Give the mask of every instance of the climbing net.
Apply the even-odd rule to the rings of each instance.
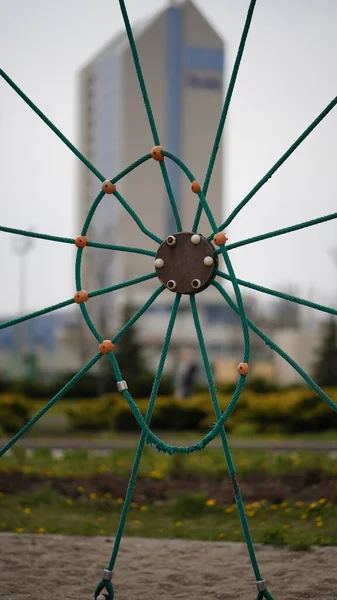
[[[239,286],[246,287],[337,316],[335,309],[236,278],[229,256],[229,250],[308,227],[337,218],[337,212],[227,245],[227,238],[224,231],[235,217],[332,109],[337,103],[335,97],[236,207],[220,226],[216,224],[206,197],[241,61],[256,2],[251,0],[229,84],[205,179],[201,186],[184,162],[161,146],[124,0],[119,0],[121,10],[155,146],[150,153],[146,154],[110,180],[106,179],[25,94],[1,68],[0,75],[102,183],[102,188],[91,206],[80,235],[76,239],[60,237],[1,226],[0,231],[15,234],[77,245],[75,269],[76,292],[73,298],[21,317],[0,324],[2,329],[72,304],[77,303],[89,328],[99,344],[99,351],[0,451],[1,457],[61,398],[73,387],[75,383],[105,355],[111,363],[118,389],[128,404],[140,428],[141,433],[110,560],[94,593],[95,600],[114,599],[112,576],[138,472],[141,457],[145,444],[153,444],[159,452],[187,454],[204,449],[219,433],[221,438],[236,503],[258,590],[257,600],[273,600],[259,569],[249,529],[243,502],[226,434],[225,424],[235,408],[245,384],[250,356],[249,328],[294,368],[308,385],[337,412],[337,405],[301,368],[294,360],[265,334],[246,315]],[[189,294],[191,310],[204,365],[216,420],[211,430],[197,443],[187,446],[176,446],[165,443],[149,428],[182,293]],[[113,351],[114,346],[166,288],[175,294],[173,306],[145,417],[140,412],[129,391]],[[244,344],[243,360],[238,366],[239,379],[234,393],[225,411],[221,411],[197,309],[196,294],[209,285],[214,286],[240,318],[242,327]],[[164,240],[148,230],[133,209],[117,190],[116,183],[133,170],[150,159],[158,161],[173,213],[177,231]],[[155,271],[137,278],[87,293],[81,285],[81,264],[83,252],[86,246],[146,255],[154,258]],[[161,284],[145,303],[111,340],[104,339],[94,326],[86,307],[87,301],[94,297],[158,277]],[[159,244],[157,252],[139,248],[88,241],[87,233],[96,210],[106,194],[112,194],[131,216],[143,233]],[[165,159],[173,160],[182,170],[190,181],[192,190],[199,200],[191,233],[184,232],[166,168]],[[182,251],[190,262],[192,280],[181,281],[176,259]],[[204,211],[213,233],[207,238],[197,233],[202,211]],[[230,281],[233,287],[235,302],[220,283],[221,279]],[[218,269],[218,255],[223,257],[227,269],[226,273]]]

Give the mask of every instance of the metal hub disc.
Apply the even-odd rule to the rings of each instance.
[[[212,278],[214,277],[214,271],[217,266],[217,258],[214,253],[214,248],[208,240],[201,235],[190,232],[180,232],[167,237],[165,241],[160,245],[156,255],[155,267],[158,278],[169,290],[182,294],[189,294],[198,293],[208,287]]]

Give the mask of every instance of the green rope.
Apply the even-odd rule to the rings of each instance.
[[[131,286],[156,278],[157,276],[155,272],[136,278],[129,280],[103,288],[88,293],[89,298],[104,294],[121,289],[127,287]]]
[[[152,158],[152,157],[151,153],[147,153],[147,154],[143,156],[135,161],[128,167],[121,171],[118,175],[113,177],[110,181],[113,183],[116,183],[126,175],[147,161]]]
[[[0,226],[0,231],[16,234],[24,236],[29,237],[51,241],[61,242],[71,244],[75,244],[75,238],[70,238],[38,233],[30,231]],[[88,241],[87,246],[104,249],[107,249],[117,251],[122,251],[130,253],[135,253],[155,257],[156,253],[153,251],[145,249],[111,244],[106,244],[98,242]]]
[[[146,443],[155,445],[158,451],[172,455],[176,453],[190,454],[203,449],[216,437],[234,410],[241,393],[244,386],[245,376],[240,375],[236,389],[230,402],[218,421],[214,425],[212,429],[198,442],[192,445],[186,446],[180,446],[168,444],[156,436],[146,423],[137,405],[128,390],[123,391],[122,394],[129,406],[136,420],[140,427],[147,434]],[[116,358],[113,353],[109,353],[109,358],[113,368],[116,380],[120,382],[123,378]]]
[[[22,322],[51,312],[70,305],[75,303],[74,298],[62,302],[51,306],[34,312],[27,315],[12,319],[0,324],[0,330],[8,327]],[[133,279],[125,281],[114,285],[96,290],[87,294],[89,298],[97,296],[121,289],[127,287],[152,279],[156,277],[156,272]],[[77,291],[79,291],[79,287]]]
[[[334,315],[337,315],[337,310],[323,305],[312,302],[296,296],[285,293],[262,286],[257,285],[241,279],[237,279],[238,284],[248,288],[280,298],[305,306],[324,312]],[[227,274],[217,269],[216,270],[216,274],[225,279],[230,281],[231,277]]]
[[[143,233],[152,239],[159,244],[161,244],[163,240],[148,229],[145,226],[132,208],[121,195],[117,190],[114,195],[119,201],[122,206],[123,206],[133,219],[139,227]]]
[[[13,437],[8,443],[1,448],[0,452],[0,456],[2,456],[30,429],[33,425],[37,423],[40,418],[45,415],[48,410],[60,399],[80,380],[82,376],[86,373],[98,362],[102,356],[102,353],[97,353],[90,362],[79,371],[39,412],[16,434]]]
[[[165,286],[161,285],[153,293],[150,297],[138,311],[130,319],[113,339],[112,338],[113,343],[117,343],[121,338],[128,330],[146,311],[156,299],[166,288]]]
[[[255,576],[258,582],[261,578],[252,542],[243,503],[225,430],[225,424],[235,408],[245,384],[246,376],[240,376],[234,393],[226,409],[221,413],[198,313],[195,296],[190,296],[191,308],[198,340],[206,373],[212,403],[217,421],[209,432],[196,444],[188,446],[176,446],[167,444],[156,436],[149,428],[180,300],[177,294],[173,307],[145,418],[141,414],[129,391],[125,389],[122,393],[141,429],[141,434],[121,516],[116,538],[109,565],[109,571],[114,568],[135,484],[141,457],[145,443],[154,444],[159,451],[172,454],[179,452],[187,454],[202,449],[219,434],[221,438],[243,531]],[[246,316],[239,286],[244,286],[332,314],[337,314],[336,310],[236,278],[228,253],[231,249],[280,235],[336,218],[337,213],[240,241],[227,246],[223,245],[215,254],[223,256],[229,274],[216,270],[215,274],[232,282],[236,304],[217,281],[211,282],[241,319],[244,345],[244,361],[248,363],[250,354],[249,328],[293,367],[310,387],[336,411],[337,405],[301,368],[296,362],[292,359],[250,320]],[[251,0],[233,69],[203,187],[198,194],[199,201],[192,230],[197,231],[202,210],[204,210],[212,230],[211,240],[214,234],[227,226],[244,206],[277,170],[336,104],[337,97],[330,103],[241,202],[221,226],[217,227],[206,197],[230,104],[255,6],[257,0]],[[124,0],[119,1],[145,106],[155,145],[161,145],[144,80],[135,43]],[[70,380],[55,397],[0,450],[0,457],[32,426],[102,357],[100,352]],[[20,96],[92,172],[102,181],[106,179],[69,141],[1,69],[0,74]],[[128,330],[145,312],[165,288],[162,284],[111,340],[116,344]],[[163,241],[148,229],[125,199],[116,191],[114,196],[130,215],[143,233],[160,245]],[[178,231],[182,231],[181,221],[164,161],[160,161],[160,167]],[[89,298],[149,280],[157,276],[154,272],[137,278],[90,292]],[[0,226],[0,231],[48,240],[73,244],[76,240]],[[74,298],[1,324],[1,329],[74,303]],[[88,246],[147,255],[153,257],[157,255],[154,251],[89,241]],[[106,194],[101,190],[90,208],[82,229],[82,235],[86,235],[97,208]],[[114,183],[151,158],[151,154],[147,153],[110,180]],[[85,303],[81,303],[80,308],[88,327],[99,342],[104,340],[92,322]],[[196,179],[181,159],[163,149],[164,156],[173,161],[181,168],[191,182]],[[77,291],[81,290],[81,264],[83,249],[78,247],[75,264],[75,278]],[[110,600],[114,598],[114,590],[111,582],[102,580],[95,590],[95,598],[104,588],[108,593]],[[108,355],[117,381],[123,380],[116,357],[111,351]],[[257,600],[272,600],[271,594],[266,590],[257,594]]]
[[[318,218],[280,229],[263,234],[227,245],[226,246],[228,251],[249,244],[257,242],[274,237],[288,233],[305,228],[328,221],[332,220],[337,218],[337,213],[331,213],[331,214]],[[216,251],[216,254],[222,253],[220,249]]]
[[[29,421],[0,451],[0,457],[19,439],[56,403],[57,400],[61,399],[86,372],[93,367],[103,355],[99,353],[84,367],[59,391],[36,416]],[[164,289],[164,286],[160,286],[144,305],[130,320],[120,331],[113,340],[115,342],[119,340],[126,332],[128,328],[134,324]],[[130,281],[125,283],[130,285]],[[118,290],[121,286],[126,287],[120,284]],[[79,305],[82,309],[83,304]],[[97,331],[97,335],[100,337]],[[99,340],[101,342],[103,338]]]
[[[38,317],[51,312],[70,305],[74,303],[74,299],[73,298],[62,302],[48,307],[17,318],[11,319],[5,322],[0,324],[0,330],[36,317]]]
[[[337,95],[318,116],[287,150],[266,174],[247,195],[237,206],[232,212],[226,220],[219,228],[219,230],[223,230],[225,228],[232,222],[234,218],[265,183],[266,183],[298,147],[337,104]]]
[[[12,88],[27,104],[64,143],[91,171],[95,175],[103,182],[105,178],[90,162],[61,132],[44,114],[13,81],[1,68],[0,70],[0,75]]]
[[[256,2],[256,0],[251,0],[248,10],[244,27],[233,68],[220,119],[214,143],[209,162],[204,183],[202,189],[204,196],[207,196],[208,189],[221,140],[228,112],[237,77],[247,38],[251,23]],[[199,224],[203,207],[201,202],[199,202],[192,230],[193,232],[197,231]]]
[[[116,535],[114,548],[112,554],[108,568],[113,570],[117,557],[119,547],[124,527],[135,484],[141,457],[146,441],[146,434],[142,431],[136,453],[135,459],[130,477],[119,525]],[[178,293],[175,299],[168,326],[157,370],[152,389],[146,414],[145,421],[148,425],[150,424],[163,372],[174,326],[181,297]]]
[[[138,79],[143,99],[144,104],[147,114],[152,133],[153,138],[155,145],[160,145],[160,141],[156,125],[148,94],[143,75],[140,63],[137,49],[133,34],[124,0],[119,0],[120,7],[122,14],[129,42]],[[166,167],[164,161],[160,161],[160,167],[173,213],[175,221],[177,227],[177,231],[182,231],[182,225],[171,185],[169,179]]]
[[[287,362],[291,365],[294,369],[302,378],[332,409],[337,412],[337,404],[313,381],[309,375],[305,373],[301,367],[284,351],[255,325],[251,320],[247,318],[248,325],[271,349],[275,351]],[[221,294],[236,313],[240,315],[238,308],[223,287],[216,281],[211,281],[212,285],[218,289]]]
[[[189,179],[191,183],[196,179],[194,175],[181,159],[173,154],[165,150],[162,150],[162,154],[176,163],[183,171]],[[201,189],[198,193],[199,200],[201,204],[205,211],[207,217],[210,223],[211,228],[215,232],[219,231],[215,221],[215,220],[207,202],[202,190]]]
[[[253,568],[256,579],[260,580],[262,579],[257,562],[254,549],[252,542],[244,506],[240,490],[236,480],[236,474],[225,430],[225,428],[221,428],[220,434],[228,468],[230,478],[233,483],[235,498],[246,543]],[[221,412],[211,368],[201,327],[196,303],[195,296],[191,296],[190,301],[193,318],[202,356],[215,415],[218,421],[221,417]]]

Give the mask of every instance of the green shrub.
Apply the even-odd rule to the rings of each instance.
[[[282,526],[269,526],[262,534],[262,544],[269,544],[275,546],[284,546],[287,542],[287,534]]]
[[[226,431],[245,437],[261,433],[273,433],[294,434],[300,432],[314,432],[337,428],[337,414],[322,400],[306,387],[282,391],[259,394],[245,389],[226,423]],[[157,397],[150,426],[155,431],[166,430],[185,431],[183,430],[208,431],[216,421],[214,411],[209,393],[201,393],[192,397],[181,400],[171,395]],[[111,428],[122,431],[139,431],[139,426],[123,396],[119,394],[110,394],[93,400],[79,401],[68,406],[66,410],[74,429],[95,430]],[[232,398],[232,394],[219,393],[218,397],[221,413],[226,409]],[[141,413],[145,417],[149,400],[148,398],[135,399]],[[333,400],[337,401],[337,389],[325,390]]]
[[[30,417],[30,408],[29,401],[21,394],[2,394],[0,397],[0,425],[5,433],[15,433],[26,424]]]
[[[171,396],[158,396],[151,421],[151,427],[155,430],[197,430],[203,428],[201,424],[207,414],[208,409],[206,403],[198,401],[198,397],[191,398],[184,400],[179,400]],[[139,426],[127,403],[124,402],[115,404],[112,410],[113,413],[112,420],[114,427],[118,430],[130,431],[139,430]],[[145,416],[148,404],[148,399],[137,400],[137,405],[143,416]]]
[[[70,421],[72,429],[77,430],[96,430],[109,429],[111,426],[111,419],[112,407],[114,402],[115,396],[111,395],[110,395],[92,400],[83,400],[82,402],[78,401],[71,406],[65,408],[65,411]]]

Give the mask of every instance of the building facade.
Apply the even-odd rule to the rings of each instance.
[[[221,112],[224,93],[224,42],[190,0],[168,7],[144,22],[132,25],[146,84],[162,146],[182,159],[201,183],[204,179]],[[126,34],[122,32],[106,45],[79,73],[79,89],[80,149],[107,178],[111,178],[140,157],[148,153],[154,145]],[[146,227],[162,238],[177,231],[158,163],[150,160],[118,182],[118,190],[141,218]],[[91,290],[149,273],[154,269],[153,258],[142,255],[87,248],[83,257],[83,288]],[[106,195],[97,209],[88,233],[91,239],[102,242],[157,250],[157,244],[142,232],[114,196]],[[121,308],[127,301],[140,307],[159,283],[157,279],[140,285],[93,299],[88,308],[95,324],[105,337],[112,337],[120,323]],[[198,199],[190,190],[190,183],[182,171],[172,162],[165,159],[172,188],[181,215],[184,230],[191,230]],[[79,170],[79,231],[90,207],[100,190],[100,181],[81,164]],[[140,335],[146,339],[149,345],[159,345],[159,329],[153,324],[159,313],[163,317],[172,305],[173,295],[167,290],[158,299],[152,311],[139,323]],[[208,193],[208,199],[216,220],[221,222],[223,214],[223,158],[221,147]],[[209,302],[219,302],[214,293],[200,294],[200,311],[209,311]],[[206,235],[210,234],[210,226],[203,214],[198,231]],[[183,318],[184,308],[178,318],[184,323],[184,332],[190,320]],[[189,338],[195,338],[191,330]]]

